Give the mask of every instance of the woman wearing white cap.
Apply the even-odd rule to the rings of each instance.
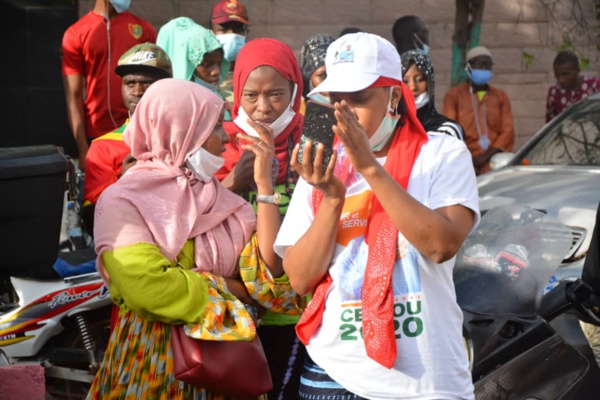
[[[324,174],[321,168],[324,151],[320,144],[314,164],[307,158],[297,163],[298,146],[294,151],[291,163],[302,176],[296,187],[289,210],[277,237],[274,249],[283,257],[284,268],[295,291],[313,294],[312,300],[296,329],[308,352],[299,398],[356,399],[473,399],[473,388],[466,355],[462,343],[462,313],[456,303],[452,275],[455,256],[466,236],[479,220],[477,188],[469,152],[463,143],[445,135],[428,136],[418,121],[412,94],[402,82],[400,58],[393,45],[380,37],[366,33],[344,35],[329,46],[326,57],[327,79],[313,91],[329,92],[338,123],[332,128],[336,136],[335,152]],[[303,151],[310,155],[310,142]]]

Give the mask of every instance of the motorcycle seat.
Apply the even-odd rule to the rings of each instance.
[[[62,278],[94,272],[96,271],[96,254],[93,248],[85,248],[83,249],[66,252],[59,252],[59,256],[53,266],[53,268]]]

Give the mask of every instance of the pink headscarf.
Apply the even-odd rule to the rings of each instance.
[[[174,79],[163,79],[153,84],[144,95],[124,133],[124,139],[137,163],[117,182],[104,191],[96,206],[94,231],[99,271],[107,278],[100,256],[105,251],[142,242],[154,243],[169,260],[175,259],[188,239],[193,238],[195,243],[195,262],[198,269],[230,277],[238,274],[238,257],[256,227],[256,220],[251,206],[239,196],[222,187],[216,177],[206,183],[199,181],[185,165],[187,158],[202,146],[209,137],[217,124],[224,105],[223,101],[210,91],[192,82]]]

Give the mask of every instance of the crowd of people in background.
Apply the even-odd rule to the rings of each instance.
[[[225,399],[223,395],[180,382],[173,376],[168,326],[186,323],[196,338],[261,338],[274,384],[269,399],[334,399],[390,398],[406,393],[433,398],[473,399],[473,388],[461,340],[460,311],[454,298],[451,273],[455,256],[465,237],[480,221],[475,176],[489,172],[494,154],[513,151],[515,136],[511,103],[506,93],[492,84],[494,57],[486,47],[476,45],[465,54],[466,81],[445,92],[441,113],[436,107],[434,63],[429,56],[429,30],[418,16],[402,16],[392,26],[393,43],[352,26],[335,35],[319,31],[305,41],[297,58],[289,45],[273,38],[248,39],[252,18],[245,5],[236,0],[221,0],[215,3],[209,21],[195,21],[183,15],[158,28],[128,12],[129,0],[96,0],[94,8],[65,32],[62,46],[64,83],[69,123],[79,151],[79,168],[85,172],[83,220],[98,252],[98,267],[108,285],[115,305],[109,346],[88,398],[118,398]],[[571,105],[600,89],[600,79],[581,76],[577,55],[560,51],[553,63],[557,83],[548,89],[547,122]],[[334,108],[336,120],[334,153],[329,164],[323,162],[324,147],[308,142],[303,149],[317,156],[297,161],[306,105],[310,101]],[[411,298],[418,297],[421,327],[409,335],[393,333],[405,317],[394,316],[393,305],[401,299],[404,307],[416,307]],[[244,320],[245,331],[214,323],[227,318]],[[260,322],[247,317],[246,308],[260,308]],[[341,324],[349,310],[354,316]],[[443,329],[442,337],[430,333]]]

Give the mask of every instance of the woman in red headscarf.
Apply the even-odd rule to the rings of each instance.
[[[224,124],[231,138],[223,155],[226,160],[224,166],[216,176],[221,180],[223,185],[232,191],[241,195],[256,207],[256,201],[263,201],[278,205],[281,215],[285,215],[296,179],[290,165],[291,151],[300,138],[304,117],[300,114],[301,98],[303,90],[303,81],[297,60],[289,46],[275,39],[262,38],[249,41],[241,50],[236,61],[233,80],[234,92],[234,99],[232,112],[233,122]],[[262,319],[259,332],[270,366],[274,388],[269,394],[269,398],[288,398],[296,398],[304,354],[304,347],[296,336],[294,327],[300,317],[278,314],[267,311]],[[249,123],[248,119],[269,125],[273,132],[274,138],[276,161],[273,172],[275,184],[273,196],[257,196],[253,175],[254,154],[241,148],[236,139],[236,134],[242,132],[255,137],[256,133]]]
[[[242,132],[256,137],[254,130],[249,124],[247,120],[259,121],[270,126],[274,135],[277,166],[274,172],[276,191],[282,196],[279,205],[281,214],[285,215],[295,180],[293,172],[290,168],[290,156],[294,145],[299,142],[303,121],[300,111],[303,82],[298,63],[290,47],[284,43],[274,39],[260,38],[248,42],[239,53],[234,70],[234,99],[232,113],[233,122],[223,124],[231,139],[223,155],[226,161],[223,167],[216,175],[222,182],[224,186],[255,204],[256,191],[252,173],[253,154],[242,149],[236,139],[236,134]]]

